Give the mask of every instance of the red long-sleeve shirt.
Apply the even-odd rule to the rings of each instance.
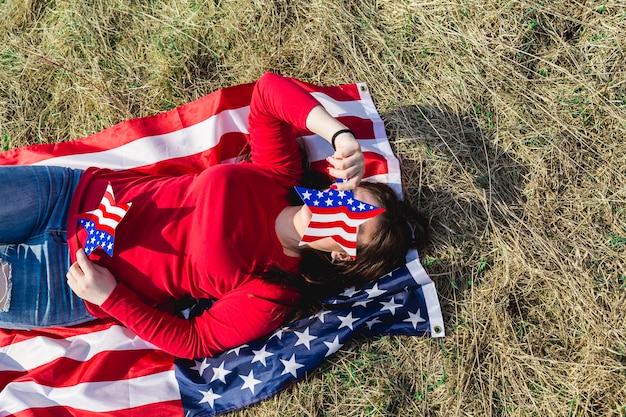
[[[300,294],[293,288],[264,281],[251,272],[256,268],[274,265],[291,272],[297,271],[299,259],[285,255],[275,231],[275,218],[288,204],[286,197],[291,188],[298,183],[302,174],[301,158],[295,139],[295,128],[304,129],[307,115],[319,103],[292,81],[274,74],[266,74],[257,81],[252,98],[249,122],[252,158],[249,162],[214,166],[198,174],[173,177],[147,175],[134,172],[90,168],[82,175],[73,199],[68,224],[68,241],[73,261],[76,250],[84,244],[86,233],[78,224],[76,216],[97,207],[107,184],[111,183],[117,203],[132,202],[132,206],[117,228],[114,254],[111,258],[99,250],[92,253],[91,259],[110,270],[119,283],[101,307],[87,303],[90,312],[97,317],[112,316],[141,337],[168,352],[180,357],[194,358],[214,355],[262,336],[276,329],[297,303]],[[189,296],[196,298],[217,298],[211,308],[195,319],[182,319],[154,307],[159,304]]]

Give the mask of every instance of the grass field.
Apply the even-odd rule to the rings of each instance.
[[[432,220],[432,243],[421,260],[437,284],[447,329],[446,339],[387,337],[346,346],[309,378],[270,400],[232,414],[245,416],[626,416],[626,3],[620,0],[549,1],[287,0],[151,0],[0,0],[0,147],[7,149],[27,144],[57,142],[85,136],[128,118],[153,114],[178,106],[221,87],[252,81],[268,69],[321,85],[367,81],[386,126],[391,143],[402,162],[406,197]]]

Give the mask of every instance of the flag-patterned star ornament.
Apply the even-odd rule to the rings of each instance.
[[[109,183],[106,188],[105,192],[97,209],[78,215],[78,222],[86,229],[88,235],[84,245],[85,254],[88,255],[93,252],[96,248],[101,247],[109,256],[113,256],[115,234],[115,230],[130,208],[132,203],[130,202],[118,205],[116,203],[111,184]]]
[[[356,258],[356,245],[358,226],[386,210],[356,199],[352,190],[339,190],[331,189],[323,191],[301,187],[294,187],[302,200],[308,207],[312,213],[312,218],[301,240],[300,246],[329,236],[344,249],[352,258]]]

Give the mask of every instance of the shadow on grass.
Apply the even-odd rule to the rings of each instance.
[[[455,316],[454,302],[463,299],[468,288],[480,284],[484,271],[493,265],[493,255],[498,249],[498,231],[511,228],[515,223],[519,228],[519,220],[523,218],[524,197],[521,192],[528,170],[494,142],[495,127],[485,114],[459,115],[449,110],[425,105],[403,107],[391,112],[382,114],[392,146],[401,163],[405,198],[430,220],[430,245],[421,254],[421,261],[436,283],[447,328],[463,325],[463,319]]]

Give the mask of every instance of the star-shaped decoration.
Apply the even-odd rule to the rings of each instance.
[[[252,363],[256,362],[260,362],[265,366],[267,366],[266,362],[266,358],[270,356],[273,356],[273,353],[269,352],[266,351],[266,347],[265,344],[261,350],[252,350],[254,357],[251,362]]]
[[[116,203],[111,184],[109,183],[101,200],[97,209],[84,213],[78,215],[78,221],[87,232],[88,235],[85,242],[84,249],[86,255],[90,254],[99,247],[103,249],[109,256],[113,256],[115,233],[117,227],[130,208],[132,203],[118,204]]]
[[[381,311],[385,310],[389,310],[393,316],[394,314],[395,316],[395,309],[402,306],[402,304],[396,304],[393,296],[389,301],[385,302],[380,302],[383,307],[382,306]]]
[[[221,398],[221,395],[213,393],[213,391],[211,387],[208,391],[199,391],[203,396],[203,398],[199,401],[200,405],[202,403],[208,403],[212,409],[213,407],[214,409],[214,404],[215,400]]]
[[[420,313],[420,309],[418,309],[416,313],[413,313],[409,312],[409,318],[408,318],[402,321],[407,322],[408,322],[412,324],[414,328],[415,329],[416,329],[418,324],[424,322],[426,322],[426,320],[422,318]]]
[[[298,339],[295,344],[294,347],[300,345],[305,345],[310,351],[310,342],[318,338],[317,337],[317,336],[310,335],[309,328],[306,328],[304,332],[300,332],[296,331],[294,332]]]
[[[280,360],[284,367],[285,368],[281,374],[282,375],[289,373],[295,378],[297,378],[297,370],[303,367],[304,367],[304,365],[297,363],[295,359],[295,354],[292,354],[291,358],[288,360],[280,359]]]
[[[350,257],[356,258],[356,245],[358,226],[384,211],[384,209],[355,199],[353,190],[335,190],[331,189],[323,191],[299,187],[294,187],[312,214],[310,222],[301,239],[300,245],[304,245],[330,236]]]
[[[224,361],[223,361],[220,366],[216,368],[214,366],[213,371],[214,373],[210,381],[211,382],[212,382],[219,379],[222,383],[226,383],[225,377],[233,371],[226,370],[224,367],[225,363]]]
[[[328,351],[325,356],[326,357],[327,357],[338,351],[343,345],[339,343],[339,339],[336,335],[335,338],[332,342],[324,342],[328,349]]]
[[[341,325],[337,328],[340,329],[344,327],[348,327],[352,330],[354,330],[353,327],[353,323],[359,320],[357,319],[359,318],[353,318],[352,313],[351,311],[347,316],[337,316],[337,318],[341,321]]]
[[[246,376],[239,375],[239,379],[240,377],[244,382],[243,387],[242,385],[241,390],[243,390],[247,388],[249,388],[253,395],[255,392],[255,386],[262,382],[261,380],[258,380],[254,378],[254,377],[252,369],[249,374]]]

